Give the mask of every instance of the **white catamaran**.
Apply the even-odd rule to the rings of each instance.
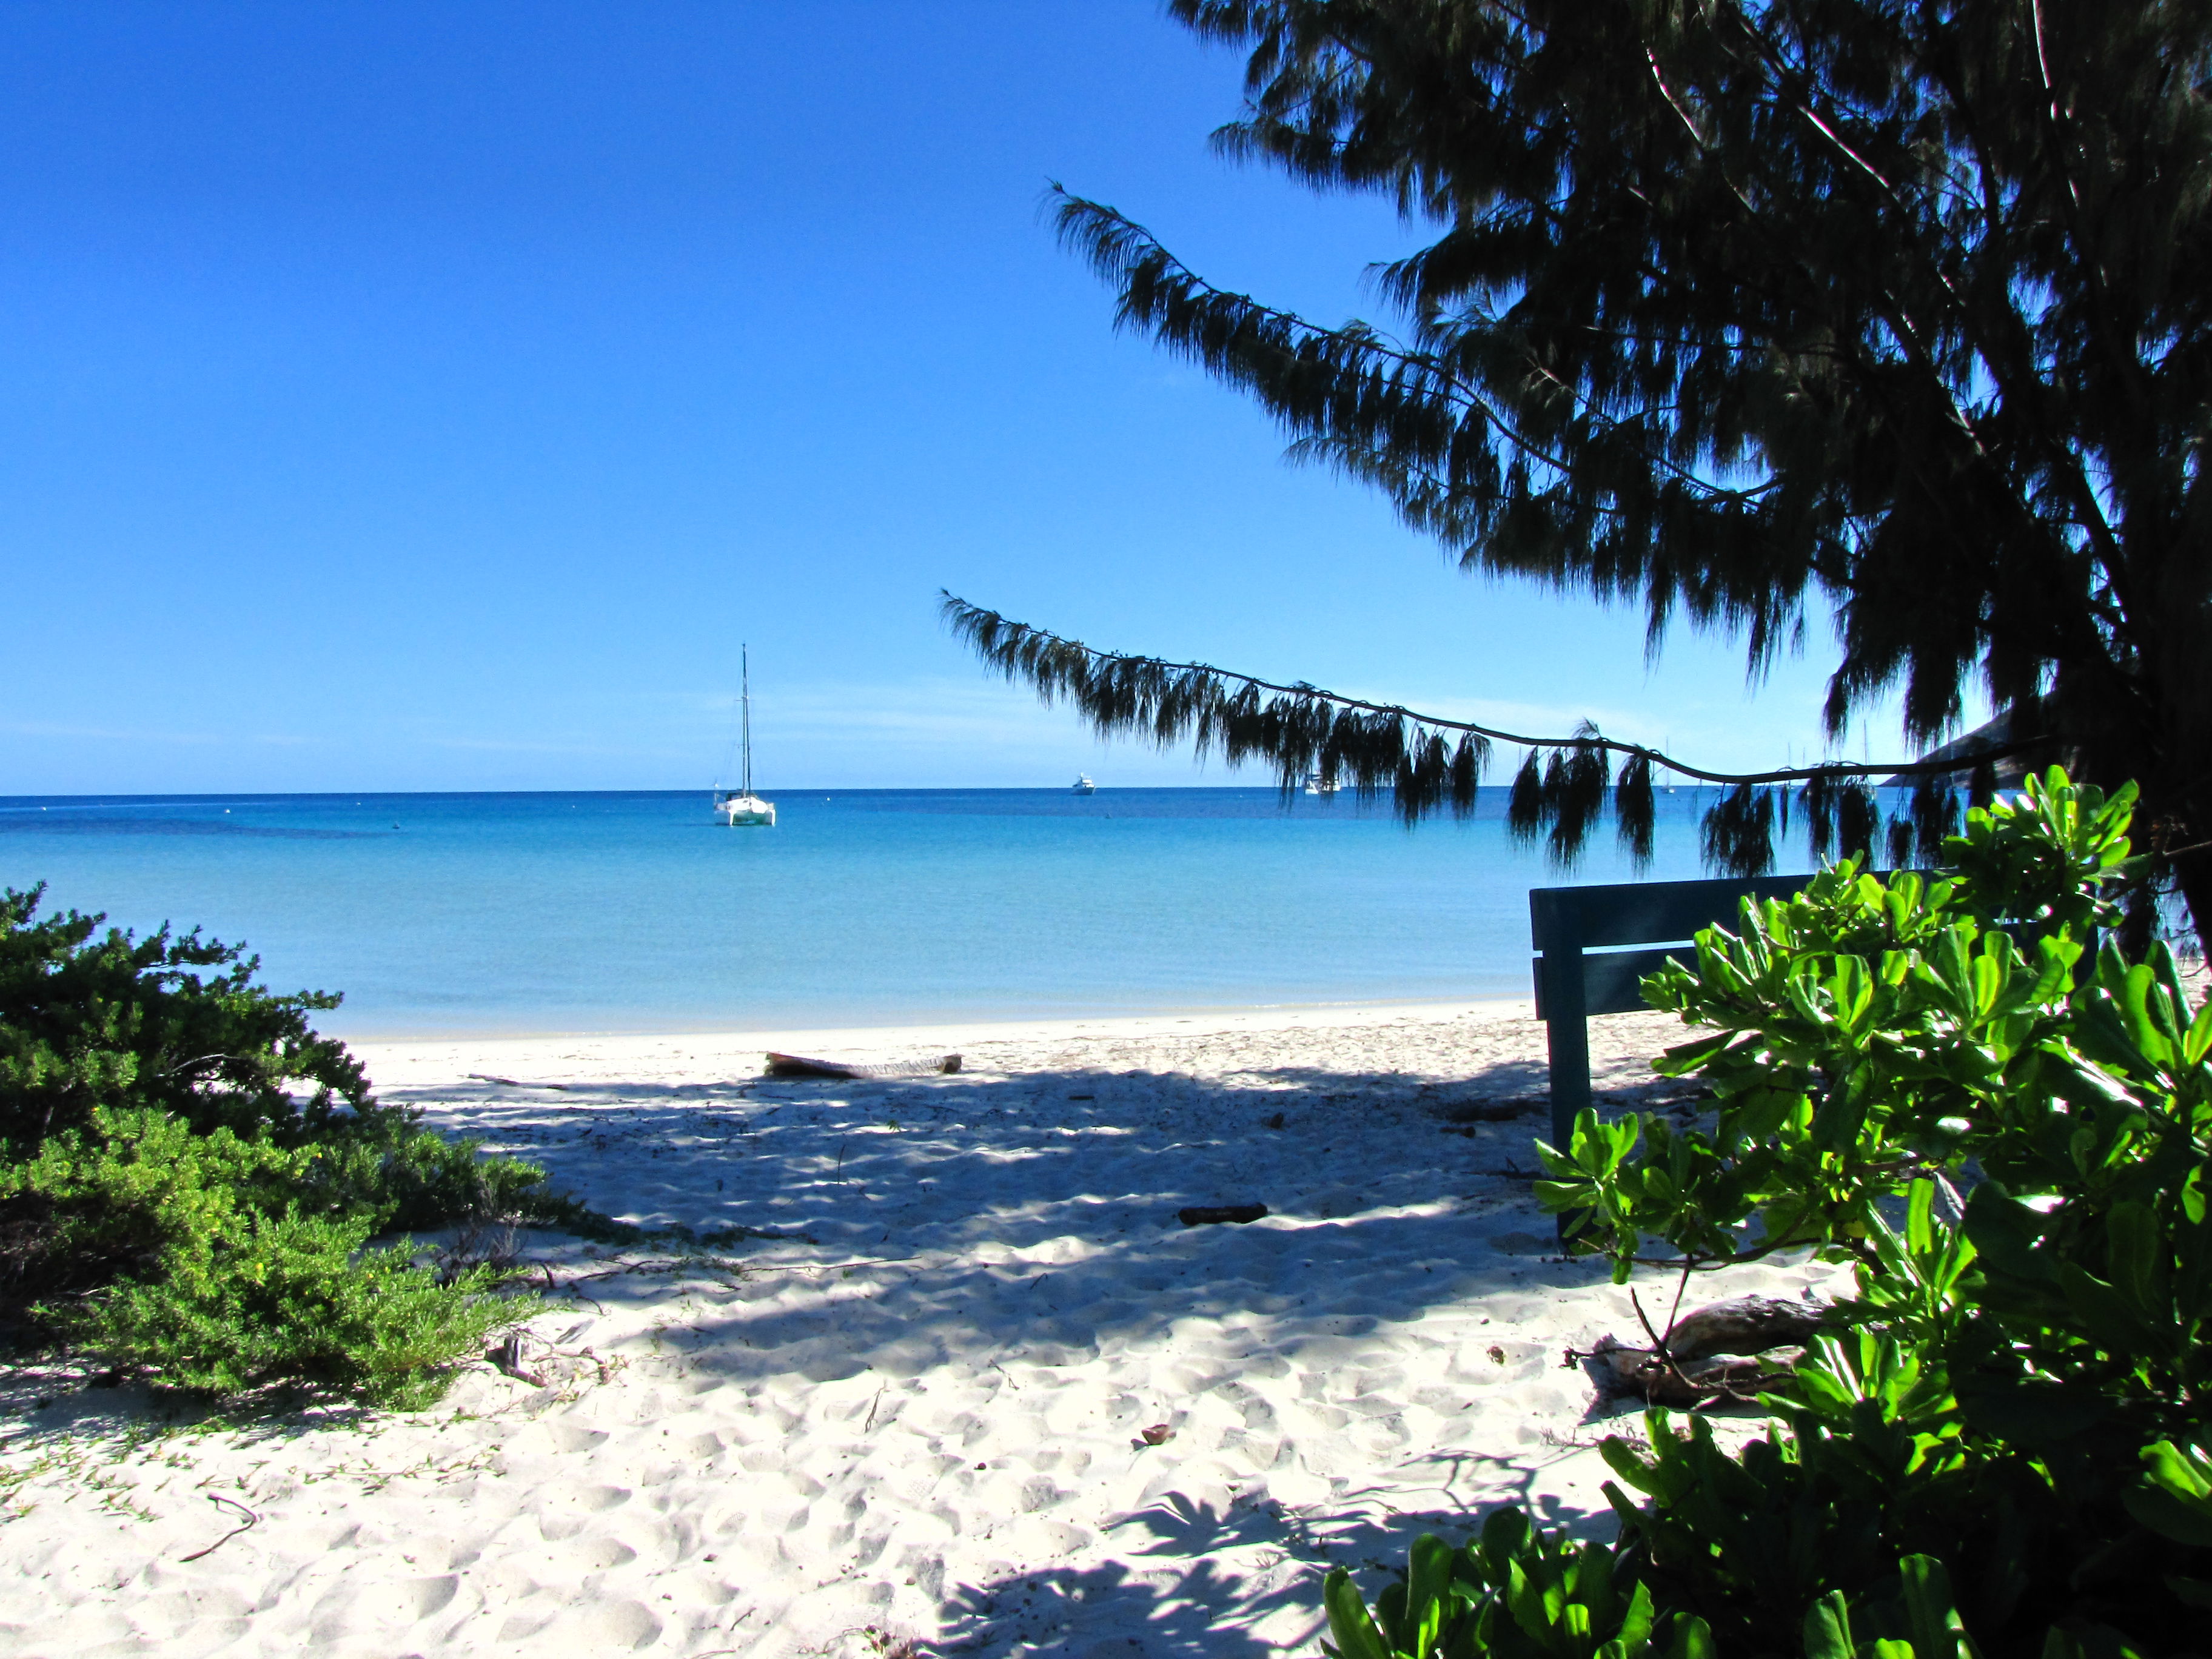
[[[714,809],[731,827],[773,827],[776,821],[775,805],[755,795],[752,787],[750,719],[749,658],[746,647],[741,643],[741,721],[740,725],[741,783],[735,793],[717,787],[714,793]]]

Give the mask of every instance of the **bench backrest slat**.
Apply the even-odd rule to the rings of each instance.
[[[1586,1020],[1595,1016],[1643,1009],[1639,981],[1670,957],[1694,961],[1692,936],[1707,926],[1735,924],[1743,898],[1788,898],[1812,878],[1797,876],[1535,889],[1529,893],[1537,1013],[1547,1024],[1553,1145],[1565,1146],[1575,1117],[1592,1102]]]
[[[1530,890],[1533,949],[1538,951],[1673,943],[1686,940],[1707,925],[1735,921],[1741,897],[1786,898],[1803,888],[1809,875],[1540,889]]]
[[[1677,945],[1655,949],[1607,951],[1580,956],[1566,971],[1579,971],[1583,980],[1583,1017],[1646,1011],[1639,982],[1672,959],[1695,965],[1694,945]],[[1536,975],[1537,1018],[1548,1021],[1553,998],[1548,993],[1543,960],[1540,958]]]

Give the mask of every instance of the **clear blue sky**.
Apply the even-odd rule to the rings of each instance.
[[[1825,632],[1753,697],[1731,643],[1678,636],[1648,670],[1637,615],[1460,575],[1360,488],[1283,462],[1279,434],[1240,397],[1111,328],[1109,296],[1040,221],[1047,180],[1115,203],[1215,281],[1327,319],[1377,314],[1363,270],[1413,241],[1383,203],[1326,198],[1211,155],[1206,134],[1235,110],[1241,66],[1132,0],[1064,4],[742,3],[738,0],[441,4],[58,0],[0,6],[0,503],[9,626],[0,662],[0,793],[704,787],[725,753],[740,639],[751,641],[762,781],[777,786],[1061,784],[1080,766],[1106,784],[1247,781],[1135,746],[1097,747],[1070,718],[983,674],[935,622],[938,588],[1091,641],[1565,731],[1579,716],[1723,763],[1765,764],[1816,748]]]

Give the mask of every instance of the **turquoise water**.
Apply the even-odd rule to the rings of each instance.
[[[1486,791],[1475,819],[1405,830],[1381,806],[1280,797],[1264,787],[1065,791],[779,792],[777,829],[726,829],[700,793],[0,798],[0,884],[48,883],[50,898],[141,929],[168,920],[252,946],[274,988],[343,990],[347,1002],[322,1024],[346,1036],[811,1026],[1528,994],[1528,888],[1567,880],[1504,836],[1503,790]],[[1656,879],[1697,877],[1696,824],[1704,794],[1662,795]],[[1634,879],[1606,830],[1572,880]]]

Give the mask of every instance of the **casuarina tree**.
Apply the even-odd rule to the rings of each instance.
[[[1765,866],[1778,802],[1810,811],[1816,844],[1923,854],[1956,815],[1955,782],[2007,755],[2142,791],[2137,830],[2205,931],[2212,913],[2212,531],[2203,449],[2212,419],[2212,0],[1170,0],[1182,23],[1248,52],[1246,105],[1216,143],[1322,188],[1385,193],[1435,239],[1376,273],[1399,326],[1322,325],[1212,285],[1120,210],[1063,192],[1058,228],[1115,288],[1121,321],[1246,391],[1287,428],[1296,453],[1371,484],[1466,566],[1643,607],[1655,642],[1676,619],[1738,635],[1753,668],[1830,614],[1838,650],[1826,708],[1832,736],[1877,696],[1900,690],[1906,737],[1922,744],[1954,734],[1977,684],[1999,716],[1967,757],[1924,768],[1915,805],[1883,837],[1869,767],[1838,763],[1741,777],[1583,732],[1505,735],[1186,665],[1101,653],[953,600],[951,622],[996,666],[1076,703],[1100,728],[1200,744],[1394,792],[1407,815],[1471,804],[1492,736],[1524,741],[1514,821],[1571,855],[1612,794],[1628,841],[1647,842],[1653,764],[1732,786],[1707,822],[1707,857],[1727,870]]]

